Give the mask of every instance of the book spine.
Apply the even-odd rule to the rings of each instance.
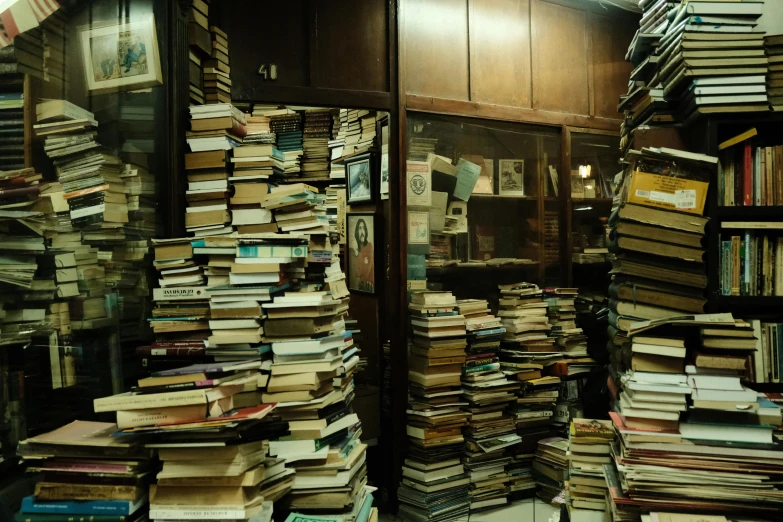
[[[72,514],[81,515],[103,515],[107,514],[116,515],[128,515],[132,504],[128,501],[50,501],[40,502],[35,500],[33,496],[28,496],[23,499],[22,504],[22,511],[27,514],[31,513],[50,514],[59,514],[68,515]]]
[[[477,366],[468,367],[464,368],[464,372],[466,375],[474,373],[477,373],[485,371],[490,371],[499,370],[501,364],[497,363],[488,364]]]
[[[754,163],[753,167],[754,171],[753,184],[753,206],[761,206],[762,191],[763,183],[763,160],[762,149],[756,146],[753,150],[753,157]]]
[[[743,205],[746,206],[753,206],[753,163],[752,148],[750,142],[745,142],[743,160],[742,183]]]
[[[722,242],[721,271],[721,285],[722,295],[731,295],[732,291],[732,276],[733,272],[732,267],[732,244],[730,240]]]
[[[718,163],[718,206],[725,206],[726,204],[725,197],[726,199],[726,180],[728,164],[727,161],[728,153],[724,151]]]
[[[783,237],[778,237],[776,240],[775,253],[774,260],[775,264],[774,275],[774,288],[773,295],[778,296],[783,296]]]
[[[746,296],[749,295],[751,263],[750,261],[751,249],[751,236],[749,231],[746,231],[741,245],[742,267],[742,275],[740,291],[740,295]]]

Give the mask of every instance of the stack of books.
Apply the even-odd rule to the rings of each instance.
[[[420,161],[424,162],[428,161],[429,155],[434,154],[438,144],[438,138],[429,138],[414,136],[410,138],[408,146],[408,154],[407,159],[410,161]]]
[[[722,1],[718,2],[672,2],[657,0],[644,2],[640,27],[630,45],[626,57],[635,67],[630,76],[628,93],[621,97],[618,110],[625,112],[626,118],[621,130],[623,141],[641,124],[670,125],[696,118],[704,114],[769,111],[765,79],[768,69],[768,60],[764,52],[764,33],[756,28],[763,6],[761,2]]]
[[[702,242],[708,220],[703,216],[707,190],[718,158],[669,149],[661,148],[632,151],[632,162],[622,183],[621,203],[610,216],[611,235],[610,248],[617,255],[612,264],[612,283],[609,288],[609,315],[611,351],[617,353],[623,345],[627,354],[628,341],[624,337],[633,321],[652,320],[703,312],[706,301],[704,293],[707,283]],[[655,201],[646,195],[651,192],[661,192],[668,201]],[[676,194],[684,194],[686,189],[691,199],[687,203],[676,199]],[[674,179],[682,188],[662,187]]]
[[[208,22],[209,12],[209,3],[205,0],[191,0],[188,12],[188,27],[189,63],[189,92],[191,105],[201,105],[205,104],[204,91],[204,83],[203,62],[210,57],[212,49]]]
[[[410,396],[407,431],[410,443],[409,453],[404,465],[402,484],[397,491],[400,502],[399,515],[406,520],[451,520],[467,516],[470,506],[469,486],[470,479],[460,461],[465,441],[461,431],[469,414],[460,408],[466,404],[461,398],[460,377],[465,360],[466,338],[465,321],[455,308],[457,299],[449,292],[417,292],[412,294],[409,306],[413,331],[413,342],[410,348],[409,367],[409,390]]]
[[[186,231],[197,237],[201,237],[230,234],[232,230],[231,225],[231,216],[228,210],[228,181],[230,166],[226,158],[227,154],[225,150],[220,149],[201,152],[191,152],[185,154],[185,164],[188,180],[188,189],[186,193],[187,203],[185,221]]]
[[[574,419],[570,422],[568,461],[569,461],[568,478],[566,485],[566,498],[570,519],[576,522],[603,522],[607,510],[606,499],[608,493],[602,465],[611,463],[611,444],[615,438],[612,421],[588,419]]]
[[[587,358],[587,338],[582,329],[576,325],[576,299],[579,291],[575,288],[556,288],[544,290],[547,306],[547,317],[551,326],[550,335],[555,338],[555,346],[569,358]]]
[[[2,129],[3,146],[0,150],[0,168],[4,171],[18,170],[24,168],[24,99],[21,82],[4,82],[2,91],[0,91],[0,123],[2,123]],[[0,50],[0,60],[2,60],[2,54],[8,47]]]
[[[301,171],[301,157],[303,153],[303,134],[302,117],[299,113],[287,109],[283,109],[270,116],[270,129],[276,136],[276,148],[282,152],[284,156],[283,163],[283,170],[282,174],[287,177],[292,177],[299,176]]]
[[[471,478],[471,512],[493,507],[507,503],[511,484],[511,475],[506,470],[506,466],[512,463],[511,448],[521,440],[516,433],[516,417],[507,411],[509,406],[516,403],[516,395],[521,386],[518,381],[509,379],[501,370],[498,356],[501,338],[504,332],[499,319],[489,313],[488,303],[483,300],[459,300],[456,308],[466,319],[468,335],[467,357],[462,378],[463,392],[468,402],[466,409],[470,414],[468,423],[464,430],[466,446],[463,462]]]
[[[146,371],[157,371],[212,361],[205,353],[205,342],[210,335],[209,322],[210,312],[206,281],[204,274],[205,261],[203,256],[196,256],[190,238],[174,238],[153,240],[155,255],[153,264],[159,275],[159,288],[153,289],[153,300],[155,305],[150,318],[150,324],[155,334],[155,341],[148,347],[142,347],[136,352],[144,359]]]
[[[783,464],[783,453],[772,437],[781,422],[781,411],[778,405],[742,385],[747,378],[747,358],[742,358],[742,367],[724,364],[740,352],[742,336],[735,336],[736,331],[748,330],[747,323],[735,321],[731,314],[711,314],[637,323],[629,333],[635,343],[640,336],[675,340],[678,335],[686,340],[688,364],[680,374],[661,372],[638,375],[626,384],[617,412],[610,412],[617,435],[612,455],[616,462],[604,466],[613,511],[646,511],[663,501],[673,510],[728,515],[740,512],[765,519],[780,509],[781,492],[769,483],[769,477],[778,474]],[[688,481],[686,487],[671,487],[671,478],[674,474]],[[762,470],[750,462],[764,462]],[[673,420],[660,419],[667,412]],[[737,466],[748,469],[739,474]]]
[[[302,176],[306,178],[325,179],[329,177],[330,158],[329,153],[329,140],[331,136],[332,115],[330,109],[307,109],[304,113],[303,140],[303,155],[301,161]]]
[[[246,125],[247,121],[244,114],[229,103],[215,103],[210,105],[191,106],[189,110],[190,114],[190,129],[187,133],[187,142],[192,152],[198,152],[224,150],[230,150],[240,145],[247,133]]]
[[[500,295],[498,315],[506,331],[503,338],[504,348],[513,346],[521,351],[542,352],[552,352],[556,351],[554,347],[555,339],[549,336],[552,327],[547,316],[548,303],[544,300],[543,293],[536,284],[522,282],[508,285],[499,285]]]
[[[330,164],[329,175],[331,179],[345,179],[345,166],[337,160],[341,159],[343,155],[345,147],[345,133],[343,129],[343,122],[347,122],[347,115],[348,109],[339,109],[339,112],[332,112],[332,133],[328,142],[329,156]]]
[[[568,456],[569,440],[561,437],[552,437],[539,440],[533,464],[533,476],[538,488],[536,495],[547,503],[554,505],[564,503],[564,491],[565,483],[568,479]]]
[[[219,28],[215,26],[210,26],[209,30],[211,37],[211,45],[210,58],[203,62],[203,88],[205,103],[231,103],[231,85],[227,34]]]
[[[777,35],[768,35],[764,37],[764,45],[767,57],[769,61],[768,69],[766,91],[772,111],[778,111],[783,110],[783,35]]]
[[[139,521],[148,520],[149,485],[156,469],[151,459],[153,451],[145,448],[138,437],[114,437],[117,427],[112,423],[75,421],[53,431],[29,438],[19,444],[18,453],[28,465],[28,470],[39,472],[40,476],[33,495],[24,498],[16,520],[66,520],[70,519],[100,520],[104,517],[112,517],[116,520]]]
[[[247,135],[244,140],[244,144],[276,144],[276,135],[271,131],[270,122],[270,114],[277,111],[277,107],[254,106],[251,114],[246,115],[247,125],[246,124]]]

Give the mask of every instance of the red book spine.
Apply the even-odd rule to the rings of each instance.
[[[751,141],[747,140],[744,145],[743,176],[743,190],[744,194],[743,199],[744,206],[753,206],[753,159]]]

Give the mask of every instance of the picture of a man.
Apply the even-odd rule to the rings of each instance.
[[[146,60],[146,48],[145,44],[141,42],[140,37],[136,36],[133,40],[133,44],[128,46],[124,59],[125,73],[130,72],[131,67],[134,63],[139,64]]]
[[[353,229],[351,249],[351,253],[349,281],[349,288],[356,290],[367,292],[374,292],[374,283],[375,279],[374,270],[374,247],[370,235],[370,231],[364,218],[356,218],[354,222],[352,218]]]

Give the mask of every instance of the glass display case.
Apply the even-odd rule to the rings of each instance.
[[[22,196],[0,196],[0,242],[7,246],[0,264],[26,267],[16,277],[0,265],[3,308],[0,318],[0,379],[3,449],[12,448],[15,440],[60,426],[74,418],[89,419],[95,416],[91,399],[125,391],[137,375],[136,347],[150,339],[151,250],[150,238],[161,237],[172,210],[158,202],[169,193],[172,119],[168,117],[172,101],[168,54],[171,4],[160,0],[61,1],[62,7],[13,39],[13,44],[0,50],[0,89],[5,103],[0,110],[0,133],[10,140],[0,156],[0,185],[34,186]]]
[[[542,286],[560,283],[560,193],[561,147],[559,130],[546,127],[416,113],[408,113],[407,165],[409,228],[408,258],[413,266],[427,267],[413,281],[425,275],[429,284],[454,289],[454,285],[465,286],[461,295],[482,296],[499,284],[520,281],[530,281]]]

